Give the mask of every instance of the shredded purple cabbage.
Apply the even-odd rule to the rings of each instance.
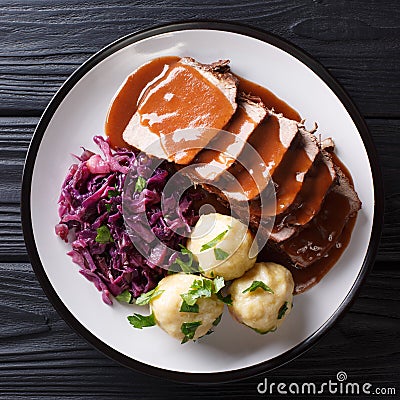
[[[109,141],[100,136],[95,136],[94,141],[101,150],[103,156],[84,149],[80,157],[76,157],[79,162],[71,166],[63,184],[59,201],[59,213],[60,221],[55,228],[55,233],[66,242],[71,243],[72,249],[68,254],[72,257],[73,262],[81,266],[80,273],[93,283],[102,294],[103,301],[108,304],[113,304],[110,295],[116,296],[127,290],[136,298],[141,294],[153,289],[166,274],[166,270],[157,266],[163,263],[168,267],[175,259],[170,256],[164,260],[165,255],[157,251],[157,246],[152,246],[153,237],[146,240],[146,232],[138,222],[134,225],[135,231],[129,235],[137,234],[150,251],[150,257],[145,257],[134,246],[127,232],[122,213],[122,195],[127,172],[139,176],[145,176],[144,171],[148,166],[146,157],[137,157],[138,153],[125,149],[111,150]],[[174,250],[179,250],[179,244],[183,244],[184,238],[170,228],[178,225],[187,230],[197,221],[192,205],[194,201],[188,193],[175,203],[171,200],[171,206],[175,208],[176,219],[167,221],[161,211],[160,202],[162,191],[168,179],[174,172],[170,163],[162,162],[147,181],[147,187],[140,193],[132,194],[130,206],[137,215],[147,216],[148,222],[155,236],[164,244]],[[109,236],[109,240],[96,240],[99,234],[99,228]]]

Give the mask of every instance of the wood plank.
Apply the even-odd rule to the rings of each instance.
[[[4,264],[0,265],[0,361],[0,394],[2,398],[47,398],[78,399],[82,398],[105,399],[137,398],[150,399],[163,399],[167,393],[174,393],[174,399],[185,399],[189,396],[194,399],[243,398],[242,393],[246,393],[246,398],[257,398],[256,385],[266,376],[270,382],[302,383],[311,380],[318,385],[330,379],[334,380],[338,371],[346,371],[349,382],[370,382],[375,386],[395,387],[399,381],[396,367],[399,361],[400,347],[398,333],[398,321],[400,317],[400,272],[397,268],[373,271],[365,283],[357,300],[342,320],[312,349],[287,365],[262,376],[224,386],[203,386],[199,392],[191,386],[159,380],[155,386],[152,378],[125,369],[96,351],[68,327],[54,310],[44,295],[36,280],[29,264]]]
[[[381,1],[378,8],[374,2],[352,1],[310,2],[306,0],[291,2],[280,0],[269,2],[259,0],[226,3],[220,0],[174,2],[158,1],[111,2],[103,0],[94,2],[33,0],[28,3],[21,0],[3,1],[1,5],[0,21],[2,42],[0,53],[0,115],[39,115],[64,80],[86,59],[104,46],[124,35],[152,26],[182,19],[209,18],[241,22],[279,35],[302,48],[322,63],[343,84],[365,116],[400,117],[400,71],[398,67],[400,60],[398,37],[400,32],[397,5],[389,0]]]
[[[38,119],[31,117],[26,118],[20,117],[12,118],[0,117],[0,240],[0,261],[28,261],[22,235],[19,212],[20,190],[20,184],[24,160],[30,139]],[[400,215],[398,211],[400,207],[400,182],[398,178],[398,172],[400,165],[400,160],[398,156],[400,152],[400,140],[398,134],[400,127],[400,120],[389,120],[369,119],[367,121],[379,153],[384,177],[386,192],[385,196],[386,200],[385,225],[378,256],[378,260],[394,261],[400,259]]]

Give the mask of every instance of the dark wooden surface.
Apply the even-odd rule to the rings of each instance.
[[[266,377],[275,382],[324,382],[343,369],[354,382],[370,382],[376,387],[396,387],[399,396],[400,350],[399,319],[400,263],[400,182],[399,177],[400,155],[400,10],[397,1],[327,0],[268,1],[178,0],[110,1],[56,0],[0,1],[0,289],[0,399],[170,399],[257,398],[256,384]],[[198,18],[209,18],[240,22],[270,31],[292,41],[316,58],[334,75],[350,94],[366,119],[378,149],[384,177],[386,194],[385,227],[376,263],[359,296],[347,314],[314,348],[288,364],[263,376],[227,385],[196,387],[148,377],[124,368],[100,354],[69,328],[57,314],[43,293],[32,271],[23,242],[19,211],[20,183],[25,154],[38,119],[51,97],[64,81],[82,62],[105,45],[125,34],[161,23]]]

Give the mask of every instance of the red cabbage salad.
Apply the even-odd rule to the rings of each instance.
[[[59,222],[55,228],[56,234],[73,248],[67,253],[80,268],[80,273],[95,285],[98,290],[102,292],[102,298],[105,303],[112,304],[112,297],[129,294],[132,300],[156,287],[157,283],[167,274],[168,267],[176,263],[180,248],[184,244],[185,236],[198,219],[193,207],[194,194],[186,193],[178,200],[172,196],[163,202],[164,208],[160,207],[163,188],[175,171],[171,163],[158,160],[159,165],[154,167],[151,159],[144,154],[126,149],[111,150],[109,140],[96,135],[93,140],[100,149],[100,155],[84,148],[81,155],[76,157],[77,162],[71,165],[63,184],[59,201]],[[129,233],[123,215],[123,199],[130,212],[126,219],[129,223]]]

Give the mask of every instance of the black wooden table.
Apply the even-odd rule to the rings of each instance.
[[[135,399],[139,398],[162,399],[260,398],[255,386],[265,378],[277,382],[324,382],[335,377],[338,371],[345,371],[352,382],[371,382],[374,387],[395,388],[399,397],[400,337],[399,333],[400,249],[400,131],[400,10],[397,1],[327,0],[226,1],[222,0],[151,0],[134,1],[32,0],[28,1],[0,0],[0,304],[0,399]],[[312,349],[287,365],[263,376],[227,385],[197,387],[160,380],[133,372],[104,357],[70,329],[57,314],[43,293],[32,271],[23,242],[20,220],[20,183],[25,154],[36,124],[46,105],[65,79],[86,59],[105,45],[125,34],[158,24],[180,20],[209,18],[240,22],[275,33],[303,48],[324,65],[350,94],[366,119],[378,149],[386,187],[385,227],[377,260],[356,301],[344,318]]]

